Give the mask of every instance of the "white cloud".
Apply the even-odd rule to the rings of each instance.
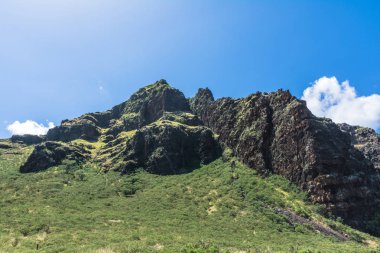
[[[37,135],[45,135],[49,129],[53,128],[55,126],[53,122],[48,122],[48,125],[46,126],[43,125],[31,120],[27,120],[24,122],[16,121],[11,124],[7,126],[7,130],[13,135],[22,135],[26,134]]]
[[[358,96],[354,87],[350,86],[349,82],[345,81],[341,83],[334,77],[329,78],[327,77],[322,77],[314,82],[311,87],[304,90],[302,99],[306,101],[309,109],[317,116],[330,118],[337,123],[347,123],[353,125],[365,126],[376,129],[380,129],[380,94],[373,94],[369,96]]]

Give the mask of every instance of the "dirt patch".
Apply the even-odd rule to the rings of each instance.
[[[156,250],[161,250],[165,247],[161,244],[158,243],[156,244],[152,247]]]
[[[346,241],[350,238],[348,236],[340,232],[333,229],[326,225],[311,220],[298,215],[295,213],[291,211],[278,208],[277,207],[274,211],[279,214],[281,214],[287,217],[289,221],[293,224],[298,224],[307,225],[311,226],[314,230],[328,236],[332,236],[341,241]]]
[[[207,212],[209,215],[217,211],[217,207],[214,205],[213,205],[209,207],[207,211]]]
[[[369,247],[373,249],[376,249],[378,247],[378,243],[374,242],[376,241],[370,240],[366,240],[365,242],[368,246]]]

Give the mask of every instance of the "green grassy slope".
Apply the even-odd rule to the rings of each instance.
[[[40,173],[20,174],[17,170],[31,151],[30,147],[0,151],[0,252],[250,252],[376,252],[379,240],[351,229],[335,221],[322,218],[318,212],[319,208],[307,203],[305,196],[281,177],[273,176],[264,179],[256,175],[254,171],[238,163],[232,168],[229,161],[224,163],[221,159],[187,174],[168,176],[153,175],[142,171],[133,175],[123,176],[116,172],[102,173],[95,164],[85,164],[82,168],[75,167],[68,169],[56,167]],[[333,237],[323,235],[315,231],[308,225],[291,224],[286,217],[275,213],[274,207],[290,210],[323,224],[327,224],[349,235],[351,239],[346,242],[339,241]]]

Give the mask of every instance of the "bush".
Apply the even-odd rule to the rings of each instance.
[[[221,252],[219,248],[220,247],[215,246],[208,242],[204,242],[202,241],[195,244],[192,244],[187,246],[181,250],[181,253],[219,253]]]

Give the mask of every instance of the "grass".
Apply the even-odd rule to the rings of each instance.
[[[185,128],[189,128],[196,129],[200,127],[198,126],[191,126],[180,122],[168,120],[162,119],[160,119],[156,121],[155,122],[150,124],[144,127],[161,126],[180,126]]]
[[[118,135],[116,139],[119,138],[127,139],[131,138],[136,134],[137,130],[133,130],[129,131],[123,131],[120,133]]]
[[[91,142],[83,139],[77,139],[70,142],[73,144],[79,145],[83,145],[85,147],[89,147],[88,149],[93,151],[97,151],[102,148],[105,144],[104,142],[99,141],[95,142]]]
[[[252,170],[238,163],[234,167],[221,159],[187,174],[168,176],[159,176],[140,171],[132,175],[121,175],[115,172],[102,173],[96,164],[91,163],[78,167],[65,168],[61,165],[39,173],[22,174],[17,171],[31,151],[31,147],[17,149],[18,153],[1,150],[0,163],[0,252],[38,252],[55,252],[108,252],[112,253],[133,252],[311,252],[375,252],[379,241],[375,238],[351,229],[333,220],[328,220],[319,214],[320,208],[305,201],[305,194],[279,176],[273,176],[263,179]],[[341,242],[333,238],[317,233],[307,226],[290,224],[285,217],[273,212],[274,207],[290,209],[304,216],[329,224],[350,235],[353,239],[347,242]]]

